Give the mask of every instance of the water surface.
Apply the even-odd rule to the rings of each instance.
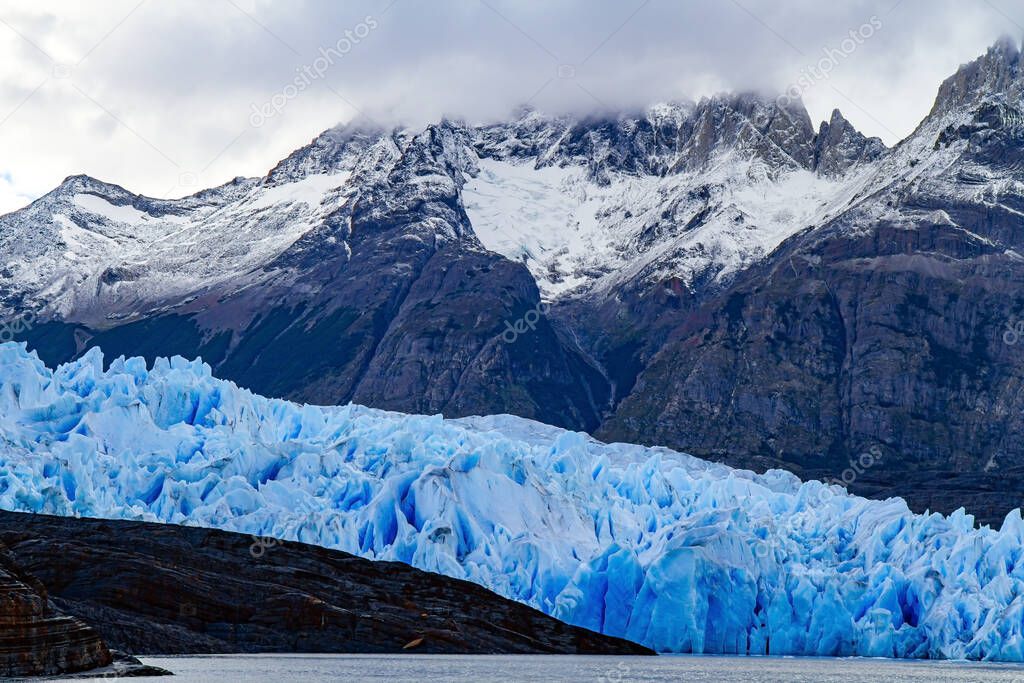
[[[130,680],[169,683],[233,683],[237,681],[270,681],[274,683],[313,683],[341,681],[377,681],[391,683],[425,683],[429,681],[452,681],[460,683],[516,683],[520,681],[623,683],[627,681],[706,681],[718,683],[749,683],[753,681],[811,683],[833,682],[838,683],[936,683],[969,681],[973,683],[1024,683],[1024,665],[865,659],[681,656],[639,657],[599,656],[411,655],[235,655],[172,657],[142,657],[143,662],[175,671],[176,677],[144,677]]]

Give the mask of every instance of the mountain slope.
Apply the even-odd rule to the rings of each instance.
[[[25,337],[48,359],[66,359],[96,344],[115,353],[201,355],[227,376],[272,395],[327,403],[360,402],[432,412],[514,412],[588,428],[595,428],[608,396],[604,379],[564,335],[545,320],[519,345],[501,342],[506,320],[515,320],[539,305],[538,292],[526,269],[485,250],[473,235],[459,199],[460,130],[439,125],[415,135],[332,131],[285,160],[263,181],[246,181],[174,202],[165,202],[152,212],[176,210],[205,242],[181,253],[182,230],[163,221],[147,233],[126,209],[97,220],[75,209],[83,180],[74,179],[22,212],[8,215],[0,228],[17,260],[33,272],[58,273],[78,267],[80,286],[64,280],[29,280],[17,269],[4,284],[5,300],[34,311],[36,323]],[[159,251],[131,277],[113,277],[108,250],[76,254],[75,245],[52,235],[30,236],[29,227],[80,222],[79,231],[117,237],[145,252],[153,242],[174,244],[173,259],[165,261]],[[202,268],[220,275],[167,283],[163,275],[179,272],[178,258],[207,260],[214,245],[223,252]],[[151,201],[121,192],[137,213]],[[36,255],[25,244],[50,244],[44,252]],[[242,241],[221,234],[228,229],[240,232]],[[46,293],[57,288],[64,298],[48,299]],[[494,391],[495,378],[503,380],[503,391]]]

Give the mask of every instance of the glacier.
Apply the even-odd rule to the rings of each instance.
[[[253,562],[274,549],[263,537],[298,540],[467,579],[577,625],[641,642],[662,652],[1024,660],[1024,526],[1019,509],[1009,514],[999,530],[975,526],[970,514],[913,514],[900,498],[880,501],[851,496],[838,485],[799,479],[779,470],[756,475],[660,448],[602,443],[580,434],[509,416],[454,419],[393,413],[356,406],[318,407],[265,398],[214,377],[200,360],[116,358],[105,371],[103,354],[95,348],[78,360],[50,370],[21,343],[0,344],[0,507],[6,510],[206,526],[252,534],[260,550],[238,560]]]

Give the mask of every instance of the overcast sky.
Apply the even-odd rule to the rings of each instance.
[[[859,0],[837,3],[815,0],[535,0],[355,0],[333,1],[201,0],[0,1],[0,211],[13,210],[49,190],[70,174],[85,173],[153,197],[181,196],[241,176],[263,175],[275,162],[328,127],[360,115],[384,123],[418,125],[448,115],[479,122],[502,117],[522,102],[550,111],[622,109],[736,89],[799,92],[816,122],[837,106],[858,128],[891,144],[908,134],[931,106],[939,82],[1002,35],[1024,36],[1024,3],[1007,0]]]

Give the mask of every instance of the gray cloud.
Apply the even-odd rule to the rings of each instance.
[[[838,106],[857,127],[891,144],[910,131],[929,109],[940,81],[1005,33],[1024,35],[1024,8],[1007,0],[864,0],[832,4],[818,1],[694,0],[514,2],[510,0],[453,0],[444,3],[380,0],[273,2],[259,0],[111,1],[103,3],[45,2],[31,4],[0,0],[0,204],[0,210],[10,210],[74,173],[86,173],[154,196],[177,196],[242,175],[257,175],[325,128],[362,114],[385,123],[417,125],[448,115],[479,121],[497,119],[528,100],[543,110],[584,112],[641,107],[661,100],[693,98],[728,89],[754,89],[776,93],[795,86],[816,120]],[[843,50],[850,33],[873,21],[878,27],[849,51]],[[814,66],[840,49],[825,79],[815,75]],[[254,108],[274,112],[268,117],[254,116]]]

